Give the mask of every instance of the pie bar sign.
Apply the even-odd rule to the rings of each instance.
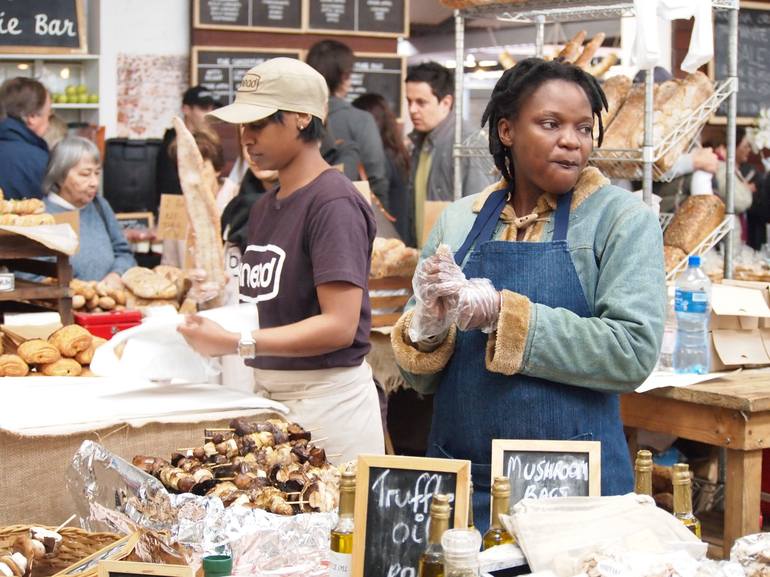
[[[63,53],[70,54],[87,52],[86,23],[83,0],[58,0],[54,2],[47,0],[0,0],[0,52],[10,53],[41,54]]]

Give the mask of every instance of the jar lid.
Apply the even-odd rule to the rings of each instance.
[[[458,557],[463,557],[478,554],[481,546],[481,535],[476,529],[451,529],[444,532],[441,541],[441,545],[444,550],[445,556]]]
[[[211,555],[203,558],[202,563],[204,573],[206,577],[223,577],[231,575],[233,563],[231,555]]]

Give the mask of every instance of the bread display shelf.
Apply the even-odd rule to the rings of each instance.
[[[396,324],[412,294],[412,277],[386,277],[375,279],[369,278],[369,286],[372,315],[372,328],[379,328],[392,326]],[[389,291],[384,295],[379,297],[377,291]],[[377,312],[379,311],[390,311],[394,312]]]
[[[666,182],[672,180],[659,169],[659,161],[674,148],[678,146],[683,140],[692,140],[734,90],[734,79],[728,79],[714,84],[714,93],[662,139],[653,149],[653,177],[655,181]],[[607,149],[599,148],[594,150],[589,162],[600,166],[603,173],[610,178],[618,178],[634,180],[642,180],[644,162],[642,149]]]
[[[732,215],[727,215],[722,221],[720,225],[716,228],[705,238],[684,258],[672,269],[666,275],[666,281],[672,281],[683,271],[687,268],[689,256],[702,256],[714,248],[732,229],[733,219]],[[670,222],[672,218],[669,218],[666,227]],[[661,213],[661,223],[664,215]]]

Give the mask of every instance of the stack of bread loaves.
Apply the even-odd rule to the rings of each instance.
[[[686,258],[693,250],[721,224],[725,215],[725,206],[721,199],[714,195],[689,196],[679,208],[664,234],[664,251],[666,272],[670,271]]]
[[[0,225],[9,226],[34,226],[55,224],[54,218],[51,214],[45,213],[45,206],[43,201],[34,198],[19,200],[5,200],[3,194],[2,189],[0,189]]]

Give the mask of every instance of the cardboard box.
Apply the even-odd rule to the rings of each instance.
[[[711,371],[716,372],[738,368],[770,365],[770,329],[762,328],[760,324],[770,322],[770,307],[768,303],[770,292],[760,287],[737,286],[733,282],[713,285],[711,302],[712,312],[710,323],[711,341]]]
[[[729,279],[725,279],[722,284],[747,288],[752,288],[760,291],[769,307],[770,307],[770,282],[754,281],[746,281]],[[761,318],[759,321],[759,328],[770,328],[770,318]]]

